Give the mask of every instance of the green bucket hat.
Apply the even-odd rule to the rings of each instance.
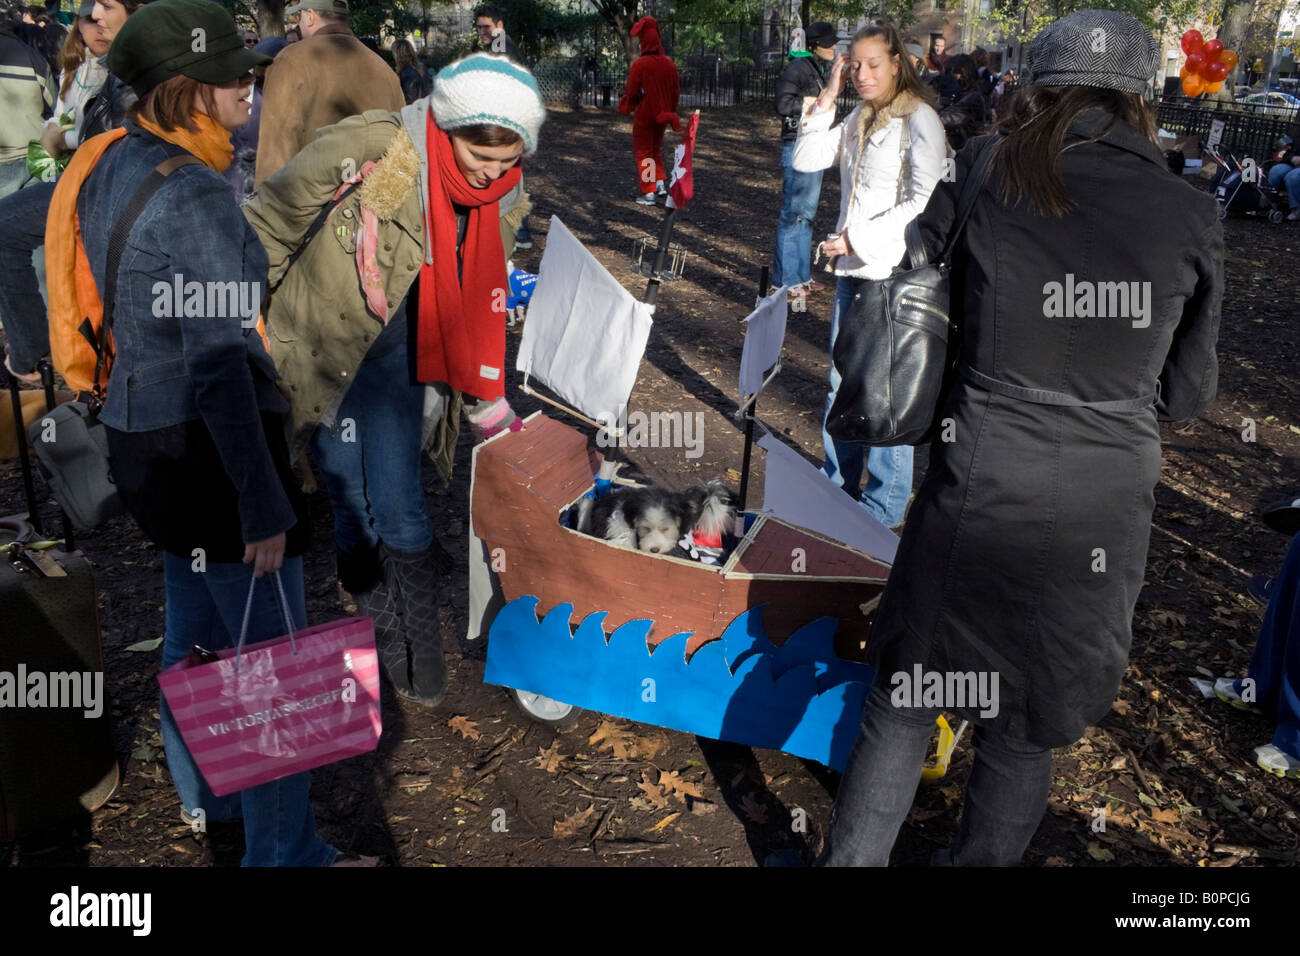
[[[132,87],[140,98],[168,79],[183,75],[203,83],[218,84],[230,81],[272,60],[245,47],[242,34],[227,10],[211,0],[152,0],[131,15],[116,36],[107,58],[107,67],[111,73]]]

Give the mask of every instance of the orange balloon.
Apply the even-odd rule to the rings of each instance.
[[[1219,92],[1223,86],[1223,81],[1215,81],[1217,82],[1210,83],[1204,87],[1204,93],[1213,94]]]
[[[1219,59],[1224,65],[1228,67],[1229,71],[1234,70],[1238,63],[1238,57],[1235,51],[1229,50],[1224,50],[1221,54]]]
[[[1187,66],[1183,66],[1180,70],[1179,74],[1180,80],[1185,80],[1188,76],[1194,75]]]
[[[1182,89],[1185,96],[1190,97],[1195,97],[1201,94],[1204,90],[1204,80],[1198,75],[1193,74],[1182,79]]]

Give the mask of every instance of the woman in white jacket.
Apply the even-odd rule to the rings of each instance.
[[[947,164],[947,144],[931,88],[919,78],[896,27],[877,19],[854,36],[849,57],[838,56],[829,73],[824,91],[802,119],[793,159],[794,168],[803,172],[824,169],[839,161],[841,176],[841,206],[836,238],[825,240],[820,251],[832,257],[837,281],[831,333],[832,349],[842,321],[856,293],[865,283],[888,278],[905,254],[904,228],[924,209]],[[901,525],[911,490],[912,447],[870,448],[836,441],[822,429],[826,460],[822,470],[890,528]],[[846,71],[863,101],[839,126],[833,126],[836,100],[844,86]],[[833,364],[826,411],[830,410],[841,379]],[[869,480],[862,491],[864,457]]]

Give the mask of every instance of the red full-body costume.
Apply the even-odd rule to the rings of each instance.
[[[628,74],[625,94],[620,100],[619,109],[622,114],[633,113],[633,142],[637,165],[638,181],[641,193],[655,193],[657,182],[667,181],[662,159],[662,141],[666,126],[671,123],[676,131],[683,129],[676,113],[679,93],[678,69],[662,48],[657,21],[651,17],[643,17],[631,28],[631,35],[638,38],[642,53],[632,64]],[[649,172],[653,162],[653,175]]]

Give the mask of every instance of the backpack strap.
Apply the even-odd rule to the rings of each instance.
[[[127,206],[115,224],[109,242],[106,263],[102,319],[98,336],[95,335],[88,318],[84,320],[78,330],[90,343],[96,354],[93,390],[97,400],[102,402],[104,393],[99,380],[108,355],[108,342],[113,320],[116,288],[121,259],[131,228],[155,193],[170,174],[184,165],[202,164],[201,160],[189,153],[184,153],[172,157],[157,165],[132,196]]]
[[[338,208],[361,184],[363,180],[359,177],[355,182],[349,183],[338,196],[325,204],[304,234],[296,249],[289,256],[279,278],[274,285],[269,286],[263,300],[263,313],[265,316],[267,303],[283,282],[289,270],[305,250],[312,239],[322,228],[332,212]]]

